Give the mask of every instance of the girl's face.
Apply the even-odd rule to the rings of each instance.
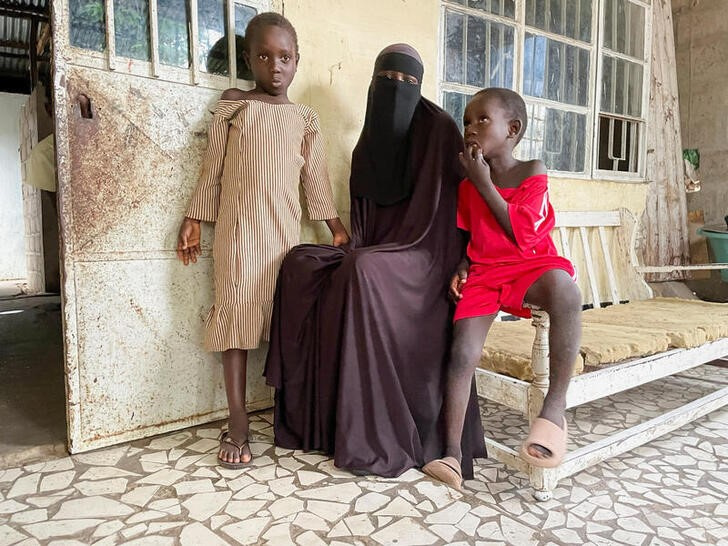
[[[293,38],[286,29],[274,25],[270,25],[261,29],[250,45],[250,51],[246,55],[246,60],[253,74],[254,79],[258,87],[273,96],[286,95],[297,69],[298,55]]]
[[[466,106],[464,117],[464,141],[466,149],[476,146],[482,150],[483,156],[487,159],[510,151],[515,145],[515,139],[520,129],[520,121],[509,119],[509,115],[497,96],[490,96],[486,93],[475,98]]]

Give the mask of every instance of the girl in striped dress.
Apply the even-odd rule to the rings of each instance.
[[[177,252],[184,265],[195,261],[200,252],[200,221],[215,222],[214,261],[215,301],[207,319],[204,339],[205,349],[222,352],[225,386],[230,415],[228,431],[222,435],[218,458],[221,465],[228,468],[238,468],[250,462],[251,454],[248,443],[248,421],[245,405],[247,350],[257,348],[262,339],[268,341],[273,298],[278,270],[286,252],[299,242],[301,213],[298,188],[302,182],[309,215],[312,220],[325,220],[333,236],[333,246],[348,243],[349,237],[336,212],[325,163],[324,146],[317,115],[311,108],[289,102],[287,91],[295,74],[299,58],[296,31],[288,20],[276,13],[263,13],[252,19],[247,28],[245,59],[252,71],[256,85],[252,91],[226,90],[217,105],[209,132],[209,141],[199,181],[179,232]]]

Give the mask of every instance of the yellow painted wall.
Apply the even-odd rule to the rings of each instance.
[[[552,176],[550,182],[550,198],[555,209],[565,211],[588,211],[611,210],[623,207],[631,211],[639,218],[645,206],[646,194],[649,185],[645,182],[621,182],[564,178]]]
[[[326,139],[329,167],[338,207],[347,225],[349,204],[348,183],[351,152],[358,138],[364,119],[367,89],[370,81],[375,57],[382,48],[391,43],[407,42],[419,50],[425,65],[423,95],[437,102],[439,59],[441,49],[440,26],[440,0],[316,0],[277,0],[272,6],[291,20],[298,32],[301,60],[290,94],[292,100],[310,105],[318,111]],[[644,207],[647,184],[558,178],[554,177],[551,183],[551,198],[556,210],[604,210],[626,207],[639,217]],[[304,224],[303,239],[326,241],[329,234],[323,225]]]

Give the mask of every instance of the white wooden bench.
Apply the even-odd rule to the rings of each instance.
[[[639,268],[634,251],[636,223],[632,215],[626,210],[602,212],[559,212],[553,235],[564,256],[574,261],[582,278],[583,303],[600,309],[607,302],[615,305],[652,298],[652,290],[640,274],[649,268]],[[728,403],[728,386],[695,401],[645,422],[569,452],[560,466],[553,469],[533,468],[519,457],[517,451],[486,436],[485,440],[489,455],[508,466],[528,474],[537,500],[549,500],[558,481],[617,454],[630,450],[708,413]],[[728,355],[728,336],[691,348],[674,348],[644,357],[634,358],[575,376],[572,380],[567,396],[567,408],[571,408],[681,372]],[[476,372],[478,395],[519,411],[531,420],[539,413],[548,385],[549,371],[548,314],[534,308],[531,323],[536,329],[530,358],[534,380],[526,381],[480,368]],[[708,268],[723,269],[727,264],[714,264]],[[504,323],[498,328],[508,328],[510,323]]]

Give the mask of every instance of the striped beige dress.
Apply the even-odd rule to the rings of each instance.
[[[299,183],[303,185],[309,216],[313,220],[323,220],[337,217],[325,161],[324,146],[317,115],[310,107],[297,104],[271,104],[256,100],[219,100],[209,131],[209,140],[198,184],[186,214],[190,218],[216,223],[213,250],[215,286],[215,302],[207,317],[204,344],[209,351],[258,348],[261,339],[268,340],[276,279],[283,256],[299,242],[301,211],[299,199]]]

